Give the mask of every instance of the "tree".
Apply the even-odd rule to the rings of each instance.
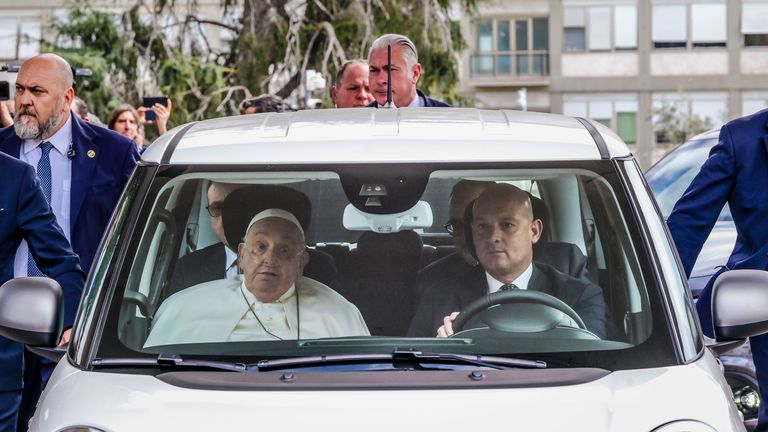
[[[708,117],[702,117],[697,114],[693,114],[681,108],[681,104],[688,105],[688,99],[683,97],[681,102],[662,101],[662,104],[653,109],[654,119],[654,128],[659,142],[666,142],[675,145],[683,143],[689,138],[693,136],[706,131],[714,127],[712,119]]]
[[[54,32],[59,36],[46,47],[59,53],[76,65],[93,69],[94,76],[79,83],[78,92],[95,112],[104,113],[122,101],[138,105],[142,96],[162,93],[170,96],[174,104],[171,122],[175,124],[238,112],[239,101],[254,94],[271,93],[284,97],[301,90],[308,69],[320,71],[329,84],[337,68],[347,59],[365,57],[372,41],[382,33],[402,33],[412,38],[419,48],[420,61],[425,69],[419,85],[430,94],[455,103],[462,101],[457,91],[459,54],[465,45],[457,20],[451,18],[451,1],[447,0],[277,0],[221,0],[222,16],[214,20],[200,14],[196,0],[176,1],[171,0],[139,1],[119,14],[100,11],[87,0],[75,0],[70,4],[68,21],[54,23]],[[218,45],[209,41],[206,27],[230,36],[231,40]],[[460,0],[464,14],[474,14],[477,0]]]

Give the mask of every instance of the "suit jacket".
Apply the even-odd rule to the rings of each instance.
[[[244,299],[240,289],[243,279],[239,277],[208,282],[183,291],[167,299],[158,310],[145,346],[165,345],[175,343],[221,342],[226,341],[241,319],[249,311],[249,305]],[[305,277],[299,277],[295,284],[297,295],[281,297],[285,310],[292,311],[298,306],[300,316],[292,314],[285,315],[291,328],[300,330],[302,339],[351,336],[366,336],[370,334],[358,309],[339,294],[323,284]]]
[[[226,278],[226,256],[224,244],[220,242],[188,254],[179,259],[174,268],[167,295],[168,296],[186,288],[205,282]],[[304,270],[304,275],[322,283],[337,290],[339,286],[337,270],[332,257],[326,253],[309,248],[310,260]]]
[[[768,191],[768,109],[752,115],[731,121],[721,128],[718,144],[713,147],[708,158],[699,172],[675,206],[667,222],[686,273],[689,277],[699,253],[726,202],[729,206],[737,231],[736,243],[727,263],[727,269],[754,269],[767,270],[768,261]],[[706,334],[712,337],[712,327],[710,302],[713,277],[700,295],[697,305],[702,326]]]
[[[29,243],[30,250],[42,272],[57,281],[62,286],[64,305],[64,326],[71,326],[81,297],[85,277],[79,265],[78,257],[74,253],[60,228],[39,184],[34,168],[27,164],[0,152],[0,176],[2,186],[0,188],[0,285],[13,278],[15,253],[23,239]],[[21,389],[22,375],[22,361],[23,345],[0,336],[0,391]]]
[[[441,325],[444,317],[455,311],[460,311],[469,304],[488,293],[487,281],[484,269],[479,265],[461,273],[453,272],[445,277],[424,281],[424,285],[420,290],[422,295],[416,313],[411,321],[408,336],[433,337]],[[569,305],[584,321],[588,330],[603,339],[606,335],[606,309],[602,291],[598,286],[583,280],[571,277],[545,264],[534,262],[532,275],[527,288],[554,296]]]
[[[422,97],[425,103],[425,107],[451,107],[451,105],[439,100],[428,97],[424,93],[417,89],[417,97]],[[375,99],[368,107],[378,108],[379,106]],[[397,107],[400,108],[402,107]]]
[[[79,255],[82,268],[88,273],[103,234],[122,191],[139,158],[138,151],[133,141],[111,130],[85,122],[72,113],[72,144],[75,155],[72,161],[71,173],[72,179],[70,197],[70,239],[73,250]],[[22,142],[15,133],[13,126],[0,130],[0,151],[19,159]]]

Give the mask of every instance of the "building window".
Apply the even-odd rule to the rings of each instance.
[[[628,144],[635,144],[637,140],[637,114],[638,107],[637,96],[633,94],[573,94],[564,96],[563,113],[575,117],[582,117],[589,118],[612,129]]]
[[[744,46],[768,46],[768,3],[745,3],[742,6],[741,32],[744,36]]]
[[[40,54],[41,25],[39,19],[31,18],[0,18],[0,59],[5,60],[14,60],[25,59]]]
[[[728,116],[727,93],[723,92],[702,92],[678,93],[655,93],[652,98],[653,114],[653,126],[657,143],[664,143],[679,144],[693,136],[723,124]]]
[[[768,107],[768,92],[764,91],[744,91],[742,94],[742,116],[753,114]]]
[[[471,68],[472,76],[548,76],[548,18],[524,18],[484,19],[478,20],[475,25],[476,43],[475,51],[471,59]]]
[[[622,5],[620,6],[603,6],[565,7],[563,16],[564,30],[564,52],[607,51],[625,49],[637,49],[637,11],[635,5]]]
[[[652,11],[652,40],[655,48],[663,49],[674,48],[726,47],[726,5],[722,3],[707,3],[705,4],[690,4],[654,5]]]

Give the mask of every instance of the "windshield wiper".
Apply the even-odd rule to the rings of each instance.
[[[392,354],[360,354],[338,355],[327,355],[285,358],[272,360],[262,360],[254,364],[258,370],[271,370],[295,367],[321,366],[348,363],[384,362],[401,363],[449,363],[480,366],[496,369],[503,369],[507,367],[524,368],[546,368],[547,364],[543,361],[504,357],[445,353],[426,353],[414,350],[397,348]]]
[[[239,372],[248,371],[248,366],[242,363],[215,361],[192,358],[185,359],[181,355],[171,354],[160,354],[156,359],[148,358],[106,358],[108,359],[97,358],[92,361],[92,366],[103,367],[144,367],[148,366],[153,367],[170,367],[204,369],[212,369]]]

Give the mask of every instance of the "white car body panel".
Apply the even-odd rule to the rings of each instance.
[[[410,429],[447,430],[494,429],[506,424],[514,430],[561,431],[596,431],[648,432],[671,421],[693,419],[707,424],[720,432],[744,430],[739,414],[728,400],[729,389],[720,373],[715,359],[708,353],[691,365],[614,372],[596,381],[578,385],[516,389],[442,390],[219,391],[178,388],[146,375],[83,371],[76,369],[64,360],[58,366],[33,420],[31,431],[53,431],[71,425],[95,426],[106,431],[199,431],[286,428],[293,430],[343,431],[347,430],[390,431],[399,424]],[[273,374],[277,382],[280,372],[264,372]]]

